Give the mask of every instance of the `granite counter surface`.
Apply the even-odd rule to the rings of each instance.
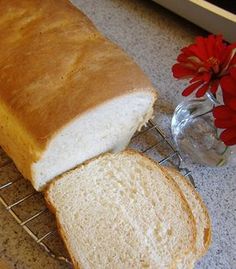
[[[171,73],[171,68],[181,48],[191,43],[196,35],[203,35],[207,33],[192,24],[171,13],[153,2],[145,0],[75,0],[72,2],[85,12],[105,35],[118,44],[140,65],[149,76],[160,94],[158,102],[155,107],[156,115],[155,119],[168,136],[170,136],[170,122],[173,111],[177,104],[182,100],[181,93],[185,83],[173,80]],[[206,256],[196,265],[196,269],[236,269],[236,167],[209,168],[191,163],[189,160],[185,160],[185,166],[191,169],[198,190],[202,196],[209,210],[212,219],[213,233],[212,245]],[[0,205],[0,269],[69,269],[69,266],[50,257],[35,243]]]

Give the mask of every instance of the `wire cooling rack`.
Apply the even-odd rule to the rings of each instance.
[[[35,191],[29,181],[25,180],[17,170],[12,161],[8,158],[4,152],[0,149],[0,200],[5,208],[25,231],[54,258],[65,261],[67,263],[71,264],[69,256],[58,234],[54,217],[47,208],[42,194]],[[177,168],[181,173],[189,179],[194,186],[194,182],[190,171],[186,168],[181,167],[182,159],[180,155],[153,121],[150,121],[141,131],[135,134],[131,140],[129,147],[136,149],[147,155],[161,164]]]

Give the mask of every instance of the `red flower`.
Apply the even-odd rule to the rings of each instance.
[[[222,76],[221,82],[221,86],[223,91],[223,95],[231,95],[236,97],[236,62],[235,64],[235,68],[233,65],[230,69],[228,74],[223,77]]]
[[[231,107],[227,105],[220,105],[222,106],[215,107],[213,110],[213,115],[215,118],[215,127],[225,129],[220,135],[220,139],[228,146],[236,144],[236,106]],[[232,99],[231,97],[231,101],[235,104],[236,104],[236,96]]]
[[[221,81],[224,76],[228,75],[230,70],[236,63],[236,43],[229,45],[223,42],[223,39],[221,35],[210,35],[206,38],[202,37],[196,37],[195,44],[191,44],[191,45],[182,49],[182,53],[177,58],[178,63],[175,64],[172,68],[173,76],[179,79],[192,78],[190,81],[191,85],[190,85],[184,90],[182,94],[186,97],[197,89],[196,96],[201,98],[209,89],[214,95],[217,90],[220,83],[223,83],[224,88],[229,90],[230,86],[232,82],[231,78],[224,79],[224,82]]]

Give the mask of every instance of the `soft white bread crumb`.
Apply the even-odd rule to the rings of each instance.
[[[50,180],[66,171],[87,160],[107,151],[116,151],[124,149],[135,132],[139,129],[152,117],[153,111],[153,105],[154,99],[152,93],[148,92],[135,92],[128,95],[122,96],[107,102],[77,118],[65,127],[52,139],[47,148],[39,160],[32,165],[33,178],[32,182],[36,190],[42,190]]]
[[[178,186],[171,177],[166,176],[158,165],[146,157],[134,151],[128,150],[123,152],[114,154],[107,153],[71,171],[64,174],[50,184],[45,196],[50,207],[56,215],[59,229],[73,261],[75,268],[86,269],[126,269],[151,268],[156,269],[175,268],[177,260],[181,259],[194,249],[196,228],[192,213]]]

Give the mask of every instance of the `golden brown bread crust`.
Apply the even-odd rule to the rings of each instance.
[[[191,198],[195,200],[195,202],[199,204],[201,208],[200,212],[198,211],[199,216],[196,216],[196,213],[193,213],[194,218],[200,218],[200,219],[204,218],[204,230],[201,229],[200,225],[197,220],[196,222],[197,226],[195,227],[197,228],[196,241],[195,250],[182,260],[179,260],[177,268],[193,268],[195,263],[202,257],[205,255],[209,248],[211,243],[212,233],[211,226],[211,222],[209,214],[207,208],[200,195],[195,189],[189,180],[188,180],[176,169],[172,167],[163,167],[164,171],[171,177],[175,180],[177,184],[181,181],[181,182],[186,190],[191,193],[193,197]],[[202,240],[202,246],[199,245],[199,241],[201,242]],[[176,176],[178,179],[178,181],[176,181]],[[188,201],[187,195],[186,197],[187,201]],[[182,186],[181,189],[183,191]]]
[[[19,170],[28,178],[32,177],[29,164],[38,160],[49,141],[58,131],[75,118],[100,104],[118,96],[135,91],[151,91],[155,100],[156,94],[149,80],[137,65],[119,48],[101,35],[87,17],[77,9],[67,0],[9,0],[0,2],[0,106],[2,111],[0,114],[1,126],[4,130],[0,132],[1,145],[8,154],[15,162]],[[14,128],[19,137],[12,143],[15,137]]]
[[[190,181],[185,178],[179,171],[172,167],[165,167],[164,169],[168,174],[168,170],[177,175],[179,178],[183,183],[191,192],[194,197],[194,199],[196,199],[201,206],[202,210],[204,213],[206,220],[205,226],[203,239],[204,247],[201,249],[196,249],[196,254],[195,252],[196,258],[196,259],[200,259],[201,257],[205,255],[209,248],[211,243],[212,238],[212,234],[211,221],[207,208],[200,195],[193,186],[190,182]]]
[[[37,0],[11,0],[2,1],[0,19],[1,28],[0,35],[0,68],[1,72],[0,89],[0,95],[1,99],[33,137],[38,142],[40,146],[44,146],[48,139],[63,126],[78,115],[109,99],[134,90],[152,88],[148,79],[132,60],[119,48],[103,37],[95,28],[86,16],[74,7],[66,0],[47,0],[43,1]]]
[[[47,194],[47,190],[49,189],[50,183],[49,186],[46,187],[46,191],[44,192],[44,196],[47,207],[49,210],[55,217],[56,222],[57,230],[61,238],[65,248],[66,249],[69,256],[73,262],[73,265],[74,269],[80,269],[80,267],[79,265],[73,256],[70,252],[68,246],[67,248],[68,244],[66,237],[64,237],[64,235],[63,231],[62,226],[56,217],[57,211],[55,207],[51,202]]]

